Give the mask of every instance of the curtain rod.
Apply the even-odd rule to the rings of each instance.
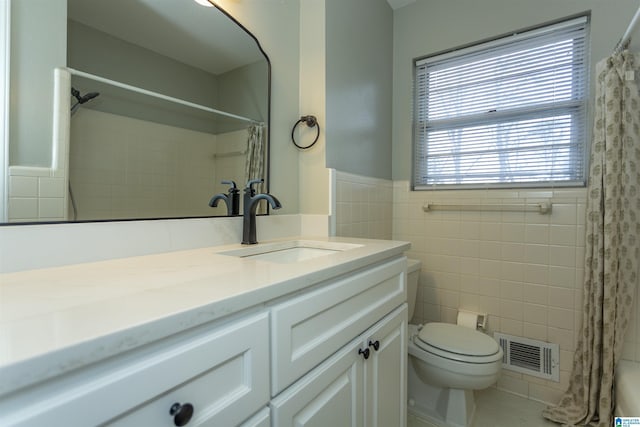
[[[631,40],[631,35],[635,29],[637,25],[640,18],[640,7],[639,7],[632,19],[624,34],[620,40],[619,40],[614,49],[614,53],[618,53],[626,48]]]
[[[212,113],[258,125],[262,125],[263,123],[252,119],[208,107],[162,94],[137,87],[102,77],[81,71],[70,68],[66,68],[71,74],[77,76],[82,77],[103,83],[141,94],[157,98],[167,101]]]
[[[246,155],[248,150],[245,150],[241,151],[237,151],[218,153],[214,153],[213,156],[214,158],[229,157],[244,155]]]

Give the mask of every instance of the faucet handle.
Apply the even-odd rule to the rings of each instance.
[[[246,188],[250,188],[254,185],[257,184],[265,182],[263,181],[265,180],[261,178],[259,179],[253,179],[248,181],[246,187]]]
[[[253,187],[253,185],[263,183],[264,181],[264,179],[260,178],[261,179],[256,179],[250,180],[248,181],[245,188],[245,192],[250,192],[252,195],[255,194],[255,190]]]
[[[231,180],[225,180],[221,181],[221,183],[222,184],[232,185],[231,186],[229,189],[229,193],[236,193],[240,191],[237,188],[235,181]]]

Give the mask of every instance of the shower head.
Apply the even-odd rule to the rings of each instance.
[[[98,92],[91,92],[89,93],[88,93],[83,96],[81,101],[78,101],[82,104],[100,95],[100,93]]]
[[[72,87],[71,89],[71,93],[77,100],[79,104],[83,104],[100,95],[100,93],[98,92],[92,92],[88,93],[83,96],[81,96],[79,91]]]
[[[100,95],[100,92],[92,92],[88,93],[83,96],[81,96],[79,91],[72,87],[71,90],[71,95],[76,98],[77,102],[71,107],[71,113],[73,114],[78,109],[80,105],[85,103]]]

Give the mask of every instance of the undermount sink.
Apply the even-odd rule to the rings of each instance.
[[[335,242],[299,240],[290,241],[262,244],[255,246],[229,251],[219,252],[219,254],[238,257],[277,263],[294,263],[328,255],[362,246],[363,245]]]

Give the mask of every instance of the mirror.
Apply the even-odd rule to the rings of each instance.
[[[67,221],[81,221],[225,216],[229,213],[223,200],[214,208],[208,204],[214,194],[228,192],[230,186],[220,181],[235,181],[241,190],[248,178],[262,178],[266,181],[258,191],[268,191],[268,133],[270,97],[270,62],[254,36],[218,6],[207,7],[190,0],[67,0],[67,67],[71,75],[68,179],[66,217]]]

